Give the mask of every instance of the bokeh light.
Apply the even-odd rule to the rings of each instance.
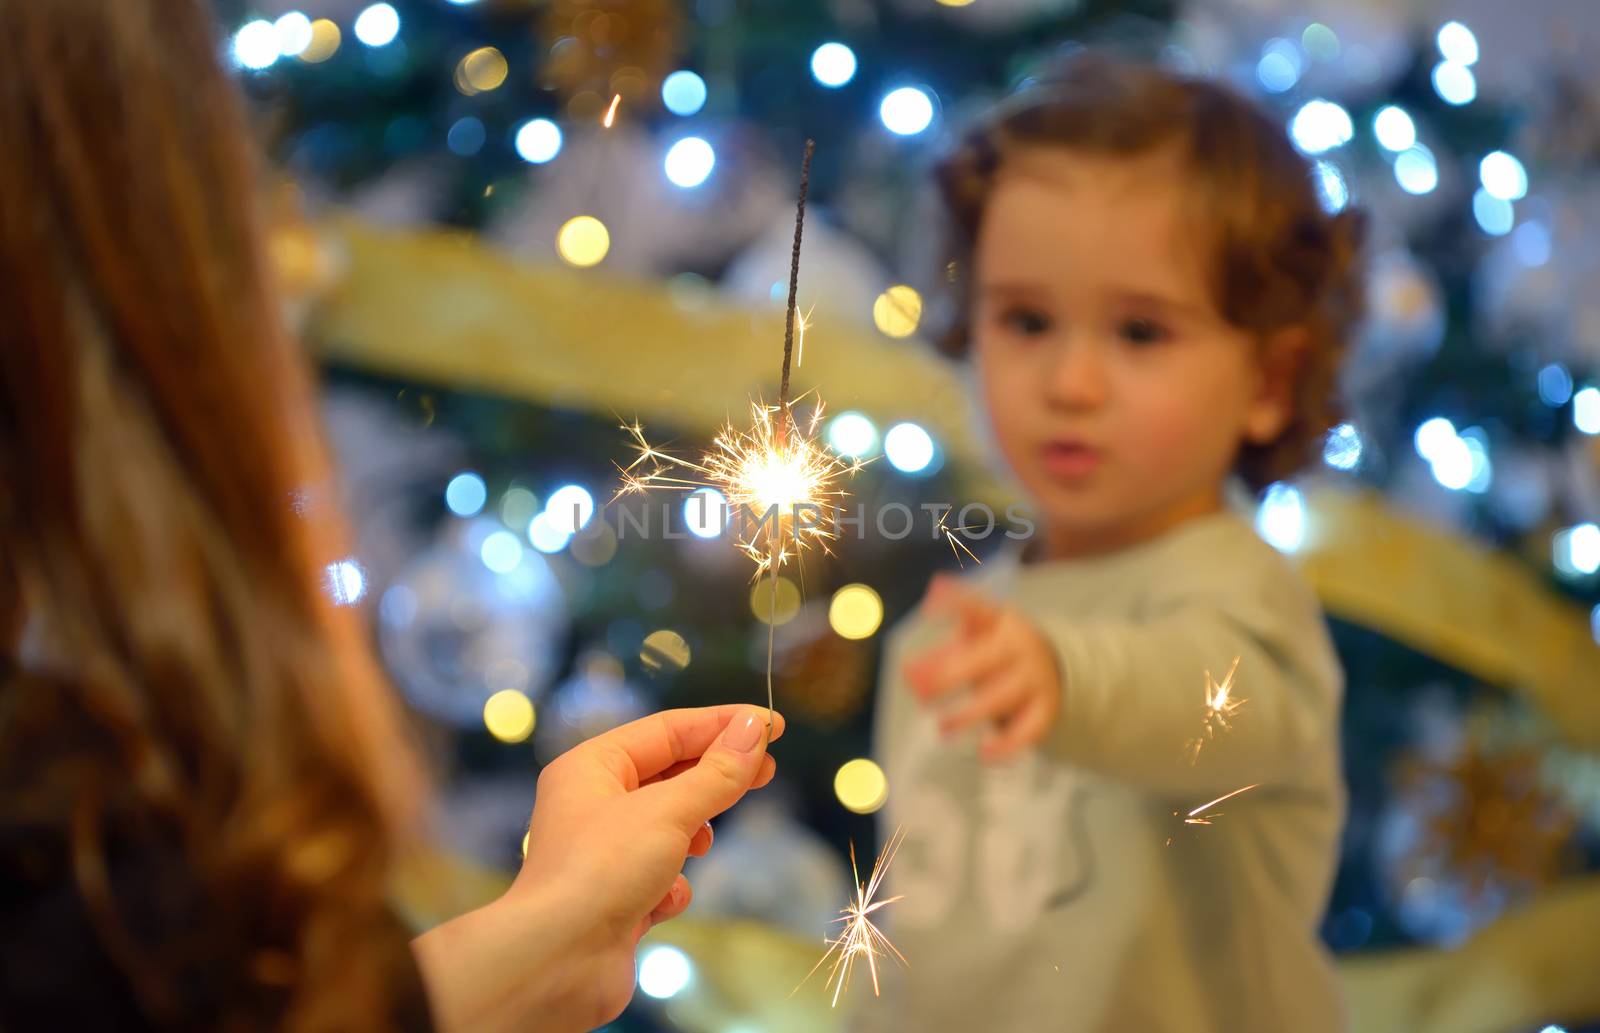
[[[869,586],[857,583],[843,586],[833,595],[829,609],[829,624],[837,634],[846,639],[859,640],[872,636],[881,626],[883,615],[883,605],[879,594]]]
[[[1344,423],[1331,429],[1325,439],[1323,457],[1326,464],[1333,468],[1346,471],[1353,470],[1359,466],[1363,451],[1363,441],[1358,431],[1352,424]]]
[[[462,157],[470,157],[479,153],[486,142],[486,129],[481,120],[473,116],[466,116],[453,123],[447,134],[447,146],[452,153]]]
[[[640,649],[639,658],[645,668],[653,672],[683,670],[691,662],[692,652],[687,642],[681,634],[670,629],[658,629],[645,636]]]
[[[555,525],[548,512],[541,512],[529,522],[527,536],[530,543],[537,551],[546,554],[554,554],[566,547],[572,538],[572,533]]]
[[[594,514],[595,506],[593,497],[588,490],[578,484],[568,484],[554,490],[546,504],[545,511],[549,515],[553,527],[572,534],[587,525]]]
[[[1566,404],[1573,396],[1573,380],[1567,368],[1560,363],[1552,363],[1542,367],[1537,376],[1537,387],[1541,399],[1547,406],[1558,407]]]
[[[482,510],[487,500],[487,489],[483,478],[474,472],[467,471],[458,474],[448,483],[445,492],[445,502],[450,511],[459,517],[472,517]]]
[[[310,43],[298,56],[301,61],[310,64],[322,63],[334,56],[342,42],[342,32],[336,23],[329,19],[323,18],[312,22]]]
[[[1320,160],[1315,163],[1314,170],[1319,202],[1325,211],[1332,214],[1343,210],[1349,204],[1349,189],[1344,174],[1336,163],[1326,160]]]
[[[1310,155],[1325,153],[1349,142],[1354,134],[1354,126],[1348,111],[1337,103],[1320,98],[1309,101],[1300,107],[1291,120],[1289,130],[1292,140],[1301,151]]]
[[[568,220],[561,228],[557,236],[557,249],[561,258],[569,264],[581,268],[594,266],[603,260],[609,249],[610,240],[608,230],[599,219],[588,215],[581,215]]]
[[[1552,538],[1553,562],[1558,572],[1568,577],[1585,577],[1600,572],[1600,526],[1593,522],[1584,522],[1559,531]]]
[[[272,66],[280,56],[280,40],[272,22],[258,19],[249,22],[242,26],[234,36],[232,50],[234,62],[241,68],[254,71],[264,70]]]
[[[1450,21],[1441,26],[1436,36],[1436,43],[1441,54],[1446,60],[1462,65],[1472,65],[1479,59],[1480,51],[1478,42],[1473,32],[1464,24],[1458,21]]]
[[[826,434],[828,443],[838,454],[851,458],[865,457],[874,451],[878,442],[877,429],[870,419],[861,413],[851,411],[837,414],[829,423]]]
[[[857,60],[853,51],[843,43],[830,41],[822,44],[813,51],[810,63],[812,75],[819,84],[831,88],[838,88],[848,83],[855,75],[857,68]]]
[[[716,538],[722,534],[728,517],[726,497],[715,488],[703,487],[687,494],[683,507],[684,519],[691,533],[701,538]]]
[[[787,577],[780,575],[775,579],[769,576],[762,578],[752,586],[749,600],[752,614],[761,622],[782,625],[791,621],[799,612],[802,600],[798,586]]]
[[[880,103],[879,114],[884,126],[896,135],[909,136],[919,134],[928,128],[934,117],[934,107],[931,95],[922,88],[907,86],[895,89],[886,95]]]
[[[663,168],[668,180],[678,187],[687,189],[697,187],[704,183],[711,174],[715,165],[715,152],[710,143],[701,137],[691,136],[679,140],[669,148],[663,162]]]
[[[1486,189],[1480,188],[1474,193],[1472,206],[1475,220],[1484,232],[1493,236],[1503,236],[1510,233],[1514,227],[1515,217],[1513,205],[1508,201],[1494,196]]]
[[[1431,78],[1434,88],[1439,97],[1451,105],[1460,106],[1467,104],[1474,100],[1477,94],[1476,77],[1467,65],[1445,60],[1434,67]]]
[[[1281,552],[1294,553],[1303,546],[1306,536],[1306,509],[1302,493],[1292,485],[1278,482],[1268,488],[1257,510],[1255,525],[1258,533],[1263,539]]]
[[[1394,165],[1394,173],[1397,183],[1408,193],[1415,195],[1428,194],[1438,186],[1438,170],[1436,161],[1430,149],[1418,143],[1396,157]]]
[[[935,453],[933,440],[926,430],[914,423],[902,422],[891,427],[884,437],[884,450],[890,464],[903,473],[914,474],[926,471],[933,461]]]
[[[638,984],[641,991],[651,997],[658,999],[669,999],[682,991],[692,982],[692,969],[688,957],[678,948],[666,945],[654,945],[640,952],[638,966]]]
[[[1304,69],[1304,62],[1300,47],[1293,42],[1282,38],[1275,38],[1265,43],[1256,70],[1256,78],[1262,88],[1272,93],[1282,93],[1288,91],[1299,81]]]
[[[483,721],[490,734],[499,741],[514,744],[527,740],[536,727],[536,713],[534,705],[527,695],[514,689],[506,689],[494,693],[486,701],[483,708]]]
[[[834,780],[834,791],[839,802],[848,810],[857,814],[871,814],[882,808],[887,799],[889,788],[885,773],[878,764],[868,758],[857,758],[846,762],[837,769]]]
[[[366,8],[357,17],[354,24],[354,31],[358,40],[369,47],[383,47],[394,41],[400,30],[400,17],[398,11],[389,3],[377,3]]]
[[[1574,425],[1580,432],[1590,435],[1600,435],[1600,388],[1589,386],[1578,391],[1572,396]]]
[[[461,59],[455,70],[455,83],[459,92],[469,96],[492,91],[503,85],[509,75],[509,65],[503,54],[496,47],[486,46],[472,51]]]
[[[1417,141],[1417,131],[1413,119],[1404,109],[1394,105],[1389,105],[1380,109],[1373,118],[1374,133],[1381,146],[1392,152],[1402,152],[1413,146]]]
[[[672,113],[681,116],[688,116],[698,113],[705,105],[708,94],[706,83],[701,76],[690,70],[677,70],[664,78],[661,89],[661,95],[664,106]]]
[[[1484,190],[1493,197],[1505,201],[1516,201],[1526,196],[1529,183],[1525,168],[1518,158],[1503,150],[1496,150],[1485,156],[1479,164],[1480,179]]]
[[[1543,266],[1550,260],[1552,243],[1549,227],[1539,219],[1529,219],[1522,222],[1513,233],[1511,242],[1514,257],[1523,265],[1531,268]]]
[[[873,304],[872,315],[875,326],[885,335],[895,338],[905,338],[916,332],[920,321],[923,304],[920,294],[912,287],[901,284],[890,287],[878,295]]]
[[[367,589],[367,580],[363,568],[352,557],[329,564],[325,569],[325,587],[330,597],[336,605],[346,606],[356,604],[365,596]]]
[[[521,539],[517,535],[505,530],[498,530],[488,535],[480,548],[480,557],[485,566],[491,571],[498,574],[506,574],[516,569],[522,561],[524,550]]]
[[[530,164],[542,164],[553,160],[562,149],[563,135],[557,123],[545,118],[536,118],[521,124],[514,138],[514,147],[519,157]]]
[[[284,57],[297,57],[303,54],[313,41],[313,24],[310,18],[300,11],[289,11],[274,21],[274,28],[278,43],[279,53]]]

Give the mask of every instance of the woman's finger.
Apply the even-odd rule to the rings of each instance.
[[[692,837],[688,850],[690,856],[699,857],[704,856],[712,846],[714,838],[714,834],[711,824],[707,821]]]
[[[679,763],[696,761],[714,744],[736,717],[741,720],[752,708],[740,703],[719,706],[662,711],[619,727],[588,740],[569,751],[578,759],[603,763],[627,790],[634,789]],[[781,714],[772,712],[769,742],[783,735],[785,724]],[[768,712],[763,708],[760,712],[764,723]]]

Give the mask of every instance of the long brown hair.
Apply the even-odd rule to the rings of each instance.
[[[1283,129],[1255,105],[1219,83],[1085,50],[1059,61],[973,126],[937,170],[937,184],[953,230],[946,266],[956,290],[949,323],[938,344],[947,355],[963,356],[968,344],[970,261],[988,194],[1007,157],[1021,148],[1059,147],[1106,155],[1138,156],[1166,145],[1178,145],[1196,196],[1194,207],[1212,244],[1213,296],[1224,319],[1264,340],[1280,329],[1299,328],[1308,346],[1297,369],[1292,420],[1274,443],[1242,446],[1235,466],[1245,481],[1258,490],[1301,469],[1328,428],[1338,420],[1337,375],[1351,332],[1363,313],[1360,258],[1366,217],[1353,207],[1331,215],[1321,207],[1311,166],[1293,149]]]
[[[0,257],[0,845],[18,851],[12,870],[65,882],[150,1023],[210,1028],[362,1029],[381,1024],[400,960],[385,899],[390,858],[422,786],[393,704],[349,611],[332,606],[319,580],[343,541],[307,368],[283,326],[263,252],[257,177],[236,93],[217,62],[219,43],[203,0],[0,0]],[[129,899],[176,883],[183,914],[141,919],[158,901]],[[155,864],[160,885],[120,889],[122,867]],[[19,655],[17,624],[26,620],[30,657]]]

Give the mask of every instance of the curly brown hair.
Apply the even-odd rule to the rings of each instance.
[[[416,975],[387,896],[391,860],[423,799],[424,777],[353,612],[331,606],[320,581],[343,541],[309,371],[280,317],[257,219],[259,179],[236,93],[217,62],[218,38],[205,0],[0,0],[0,36],[9,42],[0,80],[0,484],[0,891],[8,931],[0,946],[0,1027],[343,1030],[394,1028],[395,1002],[414,997]]]
[[[1292,419],[1272,443],[1242,445],[1234,468],[1255,491],[1302,469],[1325,432],[1338,421],[1337,376],[1347,340],[1363,309],[1360,251],[1366,224],[1364,214],[1350,207],[1331,215],[1321,206],[1311,165],[1293,149],[1282,127],[1246,99],[1217,83],[1085,50],[1061,62],[1000,104],[969,131],[936,169],[936,181],[950,224],[950,246],[943,265],[954,291],[947,328],[935,340],[945,355],[964,357],[969,347],[971,262],[980,223],[996,175],[1011,155],[1023,149],[1058,147],[1129,158],[1169,145],[1177,148],[1210,225],[1214,249],[1212,294],[1221,316],[1261,341],[1284,329],[1302,329],[1307,346],[1297,370]]]

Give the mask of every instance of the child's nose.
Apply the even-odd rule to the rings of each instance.
[[[1109,372],[1103,350],[1092,342],[1079,339],[1066,341],[1057,351],[1052,366],[1046,373],[1045,384],[1048,400],[1052,405],[1074,409],[1089,409],[1104,405],[1108,398],[1110,389]]]

